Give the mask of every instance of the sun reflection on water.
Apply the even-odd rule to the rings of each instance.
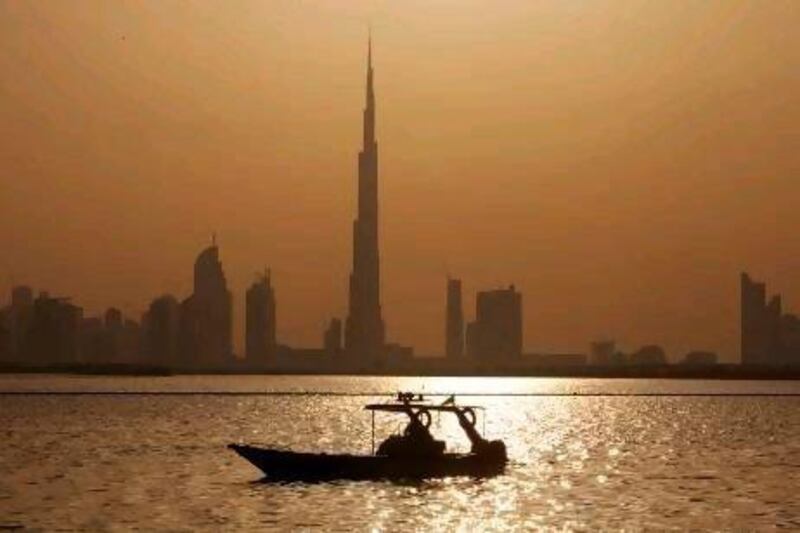
[[[800,400],[793,398],[716,398],[572,396],[576,392],[614,386],[614,391],[647,390],[667,385],[637,380],[609,385],[589,380],[482,378],[330,378],[276,379],[278,384],[308,391],[323,382],[324,390],[377,391],[369,396],[308,395],[87,397],[4,397],[0,421],[6,435],[0,461],[0,497],[9,515],[35,529],[107,529],[110,524],[150,530],[223,529],[457,530],[679,528],[800,528],[800,505],[785,498],[800,485],[800,453]],[[225,449],[226,443],[240,441],[264,446],[331,453],[370,453],[370,415],[362,409],[366,402],[387,400],[398,389],[457,395],[459,402],[486,406],[486,437],[506,441],[510,461],[503,475],[484,479],[458,478],[409,483],[260,484],[260,473]],[[455,451],[470,447],[454,416],[435,417],[432,431]],[[275,387],[271,378],[245,379],[234,388]],[[379,421],[379,439],[403,424],[389,416]],[[219,381],[208,381],[203,387],[220,387]],[[145,383],[145,387],[163,386],[163,382]],[[54,508],[52,501],[70,502]]]

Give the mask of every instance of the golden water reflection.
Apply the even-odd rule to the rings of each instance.
[[[4,520],[40,529],[103,529],[109,527],[152,529],[232,529],[449,530],[677,528],[799,528],[800,504],[788,497],[800,484],[800,398],[572,396],[572,392],[600,387],[592,380],[434,379],[347,378],[326,383],[353,390],[410,390],[460,394],[458,401],[486,406],[486,436],[505,440],[511,460],[504,475],[485,479],[456,478],[413,483],[261,484],[257,471],[224,448],[231,441],[323,452],[368,453],[371,433],[370,416],[362,406],[387,396],[196,395],[186,396],[5,396],[0,415],[5,438],[0,455],[0,507]],[[455,449],[467,450],[468,443],[454,417],[434,417],[432,431]],[[276,387],[269,377],[228,384],[230,388]],[[199,378],[177,383],[214,389],[229,381]],[[616,390],[644,390],[665,384],[622,381]],[[402,424],[401,420],[379,419],[379,438]],[[501,390],[511,394],[554,392],[560,396],[481,396]],[[320,380],[293,377],[292,386],[309,389],[318,386]],[[164,381],[140,383],[141,387],[164,387]],[[682,391],[703,383],[673,385]],[[94,381],[91,386],[112,387],[113,383]]]

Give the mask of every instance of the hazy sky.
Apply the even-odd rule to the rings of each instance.
[[[193,260],[215,230],[235,304],[237,345],[241,347],[244,291],[256,271],[271,265],[277,293],[279,339],[294,345],[320,345],[323,323],[346,312],[368,22],[373,29],[379,139],[383,308],[390,340],[413,344],[421,354],[443,352],[445,274],[463,278],[467,318],[474,315],[474,290],[514,283],[523,291],[525,347],[530,351],[585,351],[589,340],[611,336],[630,349],[646,342],[662,343],[674,358],[690,348],[716,349],[727,359],[738,359],[738,274],[743,267],[784,295],[785,306],[800,311],[800,8],[799,0],[606,0],[490,1],[454,0],[356,1],[0,0],[0,229],[0,288],[4,299],[12,281],[74,297],[91,314],[115,304],[137,319],[152,297],[168,291],[182,298],[189,293]]]

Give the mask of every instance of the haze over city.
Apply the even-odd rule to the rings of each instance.
[[[478,2],[108,2],[86,0],[73,3],[0,2],[0,136],[2,253],[0,295],[19,282],[75,298],[92,313],[114,304],[137,317],[155,294],[190,292],[192,261],[215,232],[234,300],[236,350],[242,348],[244,291],[256,272],[270,266],[278,303],[278,336],[289,344],[316,345],[328,318],[346,315],[356,193],[356,155],[361,145],[366,29],[372,26],[380,158],[381,303],[389,337],[428,355],[443,350],[444,284],[448,273],[463,279],[468,318],[475,291],[514,284],[524,293],[524,337],[526,350],[585,350],[590,340],[609,336],[630,348],[652,341],[679,355],[692,347],[718,351],[723,361],[738,359],[739,271],[749,270],[783,295],[786,308],[800,309],[800,258],[792,246],[798,225],[800,84],[796,2],[506,2],[500,6]]]

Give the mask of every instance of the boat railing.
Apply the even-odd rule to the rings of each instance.
[[[454,413],[458,418],[463,418],[466,412],[471,412],[473,419],[470,427],[474,432],[474,427],[478,421],[477,412],[484,413],[481,419],[483,428],[481,433],[485,436],[486,432],[486,418],[484,407],[475,405],[457,405],[455,395],[451,395],[441,404],[430,403],[423,395],[407,392],[398,392],[394,399],[386,402],[367,404],[364,408],[371,412],[371,454],[375,454],[375,411],[402,414],[406,414],[415,419],[423,414],[432,422],[431,413],[436,413],[438,417],[443,412]],[[475,440],[475,436],[470,434],[468,429],[464,428],[471,441]],[[398,425],[396,433],[401,431]]]

